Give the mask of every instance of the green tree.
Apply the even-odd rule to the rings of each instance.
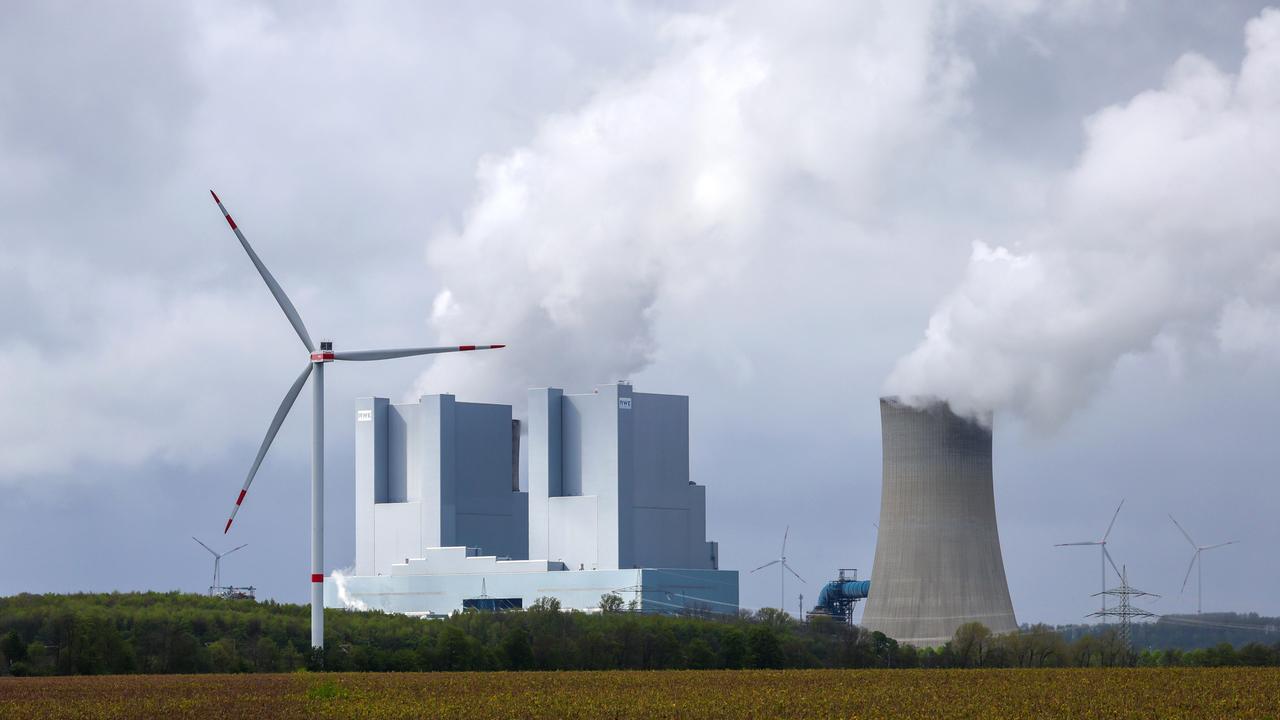
[[[723,635],[720,645],[721,666],[730,669],[742,668],[746,664],[747,656],[747,645],[746,638],[742,631],[736,628],[732,628]]]
[[[695,637],[688,645],[685,652],[687,667],[691,669],[712,669],[716,663],[715,653],[710,644],[703,637]]]
[[[1064,663],[1067,655],[1066,643],[1062,636],[1047,625],[1037,624],[1032,626],[1025,632],[1011,637],[1011,644],[1016,649],[1014,661],[1020,667],[1042,667],[1057,666]]]
[[[775,628],[784,628],[794,622],[790,615],[784,611],[779,609],[766,607],[759,609],[755,615],[755,620]]]
[[[543,596],[536,599],[529,609],[533,611],[557,613],[561,611],[561,603],[559,599],[547,596]]]
[[[982,667],[991,643],[991,631],[984,625],[978,622],[971,622],[960,625],[955,632],[951,643],[952,649],[956,658],[963,667]]]
[[[885,667],[893,667],[895,663],[895,659],[898,649],[898,644],[896,640],[879,631],[874,631],[871,636],[871,650],[873,655],[876,659],[877,663]]]
[[[256,672],[271,672],[277,669],[279,651],[275,643],[271,638],[263,636],[254,644],[253,655],[253,667]]]
[[[26,661],[28,657],[27,649],[27,645],[18,634],[16,631],[10,631],[0,639],[0,653],[4,656],[7,668],[11,668],[13,664]]]
[[[625,611],[625,603],[621,596],[614,593],[606,593],[601,596],[599,607],[602,612],[609,613],[618,613]]]
[[[1123,667],[1133,665],[1136,661],[1136,656],[1128,642],[1115,627],[1108,627],[1096,636],[1096,654],[1099,664],[1105,667]]]
[[[472,657],[472,646],[466,634],[455,624],[450,624],[445,626],[439,639],[440,649],[440,656],[445,670],[458,671],[471,669]]]
[[[1234,666],[1240,664],[1240,660],[1233,646],[1230,643],[1224,642],[1216,645],[1208,649],[1209,657],[1209,664],[1216,667]]]
[[[1252,642],[1241,647],[1237,653],[1240,664],[1250,666],[1264,666],[1277,664],[1277,658],[1274,650],[1260,643]]]
[[[748,633],[747,637],[751,666],[755,668],[780,668],[783,664],[783,656],[781,646],[777,632],[770,626],[759,624],[752,627]]]
[[[512,670],[523,670],[530,669],[533,664],[533,658],[532,647],[528,633],[523,626],[509,628],[503,640],[503,651],[506,668]]]
[[[208,645],[210,666],[214,672],[231,673],[240,671],[240,659],[237,652],[234,640],[230,638],[222,638]]]

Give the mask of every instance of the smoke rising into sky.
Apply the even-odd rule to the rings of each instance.
[[[1044,427],[1057,426],[1105,386],[1116,363],[1127,355],[1156,352],[1179,364],[1205,351],[1247,352],[1274,346],[1280,285],[1280,58],[1280,11],[1268,10],[1246,26],[1247,54],[1238,72],[1228,73],[1197,54],[1183,55],[1169,72],[1163,86],[1098,112],[1086,120],[1086,148],[1073,169],[1057,182],[1043,223],[1020,244],[1006,248],[975,241],[965,277],[932,314],[923,342],[897,363],[885,386],[889,393],[910,397],[943,397],[961,412],[1010,410]]]
[[[742,281],[741,266],[773,245],[785,248],[821,245],[828,237],[788,235],[782,217],[808,214],[823,216],[863,210],[878,196],[877,181],[900,148],[925,137],[957,110],[971,68],[935,42],[939,13],[925,5],[893,3],[867,10],[856,22],[851,11],[795,13],[790,10],[742,7],[719,15],[677,15],[662,26],[665,53],[647,70],[602,89],[581,108],[546,120],[530,145],[485,161],[479,170],[477,196],[459,229],[439,234],[430,244],[429,265],[446,284],[433,303],[432,322],[446,340],[508,342],[511,351],[466,363],[438,363],[417,382],[416,392],[453,392],[522,404],[526,387],[551,384],[578,391],[628,377],[649,365],[658,349],[653,327],[658,313],[696,312],[704,299]]]

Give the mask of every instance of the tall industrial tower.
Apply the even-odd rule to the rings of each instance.
[[[862,619],[863,626],[915,646],[938,646],[951,639],[958,626],[976,620],[998,634],[1017,630],[1000,549],[993,494],[992,431],[979,422],[956,415],[946,403],[936,402],[918,409],[893,398],[882,398],[883,482],[878,534],[870,592]]]

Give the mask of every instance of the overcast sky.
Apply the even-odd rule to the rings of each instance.
[[[743,606],[776,605],[777,575],[745,572],[775,557],[785,524],[791,524],[789,554],[809,603],[840,566],[871,570],[881,479],[878,397],[886,392],[947,396],[962,409],[995,411],[996,502],[1009,585],[1019,621],[1075,622],[1094,609],[1100,574],[1094,549],[1052,546],[1097,537],[1125,498],[1110,546],[1137,586],[1162,595],[1154,612],[1194,611],[1194,583],[1179,594],[1191,549],[1166,517],[1173,512],[1199,543],[1243,541],[1205,555],[1205,608],[1280,615],[1280,576],[1276,571],[1280,395],[1280,13],[1255,2],[984,2],[688,3],[134,3],[131,8],[55,2],[9,3],[0,31],[0,198],[0,593],[206,588],[211,563],[189,535],[220,545],[251,544],[224,564],[224,578],[285,602],[307,599],[309,399],[303,398],[277,440],[230,537],[219,533],[272,412],[305,360],[300,344],[208,197],[216,189],[317,337],[347,348],[464,342],[508,342],[501,353],[337,367],[327,374],[327,570],[354,564],[351,404],[357,396],[453,392],[462,400],[522,403],[524,387],[555,385],[574,393],[625,378],[638,390],[690,395],[693,478],[708,487],[708,536],[720,542],[722,568],[740,570]]]

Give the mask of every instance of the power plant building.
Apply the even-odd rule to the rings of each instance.
[[[689,480],[688,397],[635,392],[621,382],[581,395],[569,395],[554,387],[529,391],[528,440],[528,493],[519,488],[520,425],[509,406],[458,402],[452,395],[425,395],[416,403],[398,405],[381,398],[362,398],[356,402],[356,564],[353,576],[336,576],[325,583],[326,606],[367,608],[423,615],[442,615],[465,608],[525,608],[542,596],[557,598],[566,609],[594,610],[604,594],[615,593],[644,612],[738,612],[738,572],[718,570],[718,545],[705,539],[706,488]]]
[[[943,645],[961,624],[977,621],[997,633],[1017,631],[1001,553],[995,512],[992,465],[992,433],[989,425],[956,415],[947,404],[938,402],[917,408],[892,398],[881,398],[883,457],[883,481],[879,525],[870,590],[861,622],[867,629],[878,630],[902,642],[924,647]]]
[[[356,575],[389,575],[393,565],[421,555],[427,547],[477,547],[502,558],[527,558],[527,494],[519,491],[518,478],[513,471],[513,420],[510,406],[457,402],[453,395],[430,395],[410,404],[396,405],[383,398],[363,398],[356,401]]]

